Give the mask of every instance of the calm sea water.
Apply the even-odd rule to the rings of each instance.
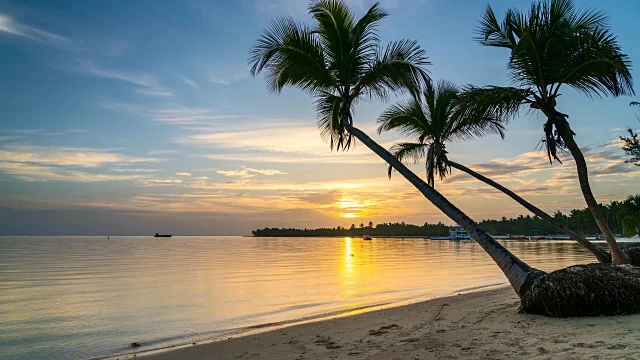
[[[338,313],[378,305],[420,300],[448,295],[475,287],[506,283],[504,276],[479,246],[473,242],[432,241],[419,239],[376,239],[369,241],[353,238],[254,238],[232,237],[176,237],[168,239],[155,239],[151,237],[87,237],[0,237],[0,359],[84,359],[130,352],[129,344],[134,341],[143,343],[141,350],[156,348],[240,332],[254,326]],[[589,254],[572,242],[543,242],[512,241],[503,243],[528,263],[543,270],[551,270],[594,260]]]

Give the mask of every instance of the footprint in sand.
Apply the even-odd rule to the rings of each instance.
[[[398,328],[400,327],[396,324],[392,324],[390,325],[383,326],[376,330],[370,330],[367,335],[378,336],[385,334],[391,330]]]
[[[316,335],[316,339],[313,343],[319,346],[323,345],[328,349],[338,349],[343,347],[342,345],[338,345],[336,342],[332,341],[331,337],[328,336]]]

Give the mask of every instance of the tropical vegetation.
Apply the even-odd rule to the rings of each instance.
[[[545,273],[530,266],[503,247],[484,229],[386,150],[354,125],[354,108],[360,101],[374,99],[387,101],[391,94],[407,93],[416,99],[423,87],[431,81],[425,69],[429,63],[424,50],[415,41],[401,40],[382,47],[377,31],[380,21],[388,15],[376,3],[358,20],[343,0],[321,0],[312,2],[309,8],[312,24],[308,25],[289,18],[278,18],[267,28],[249,52],[249,61],[253,77],[263,73],[269,90],[278,93],[285,87],[300,88],[314,99],[320,132],[332,149],[347,151],[358,141],[367,147],[407,180],[434,205],[453,221],[461,225],[497,264],[521,299],[522,310],[556,316],[610,314],[640,311],[640,303],[635,302],[636,294],[618,302],[620,296],[608,296],[608,291],[640,293],[640,280],[617,270],[615,278],[604,274],[606,267],[592,268],[602,281],[589,283],[589,291],[602,296],[588,298],[583,295],[585,277],[575,278],[575,272]],[[603,15],[597,12],[575,12],[571,1],[554,0],[533,5],[530,17],[511,9],[501,27],[488,7],[485,25],[484,44],[511,48],[510,68],[520,88],[485,87],[481,88],[469,87],[463,103],[468,114],[486,113],[498,121],[503,121],[514,115],[523,104],[542,111],[548,118],[545,130],[549,158],[558,160],[558,151],[567,147],[576,161],[581,186],[587,203],[606,239],[616,263],[627,262],[606,224],[589,188],[585,162],[564,114],[557,111],[555,107],[560,85],[566,84],[589,94],[611,94],[615,96],[633,92],[626,56],[621,53],[613,35],[606,28]]]
[[[624,143],[622,149],[627,156],[631,156],[631,158],[625,162],[635,164],[636,166],[640,166],[640,143],[637,132],[630,127],[626,128],[630,136],[620,136],[620,140]],[[640,106],[640,102],[631,102],[630,105]]]
[[[373,224],[372,222],[357,224],[353,224],[349,227],[338,226],[330,228],[269,228],[257,229],[252,232],[254,236],[275,237],[342,237],[346,236],[359,237],[363,235],[382,236],[419,236],[424,237],[448,235],[449,226],[442,223],[415,225],[402,222]],[[492,235],[558,235],[557,228],[541,218],[534,215],[520,215],[512,218],[503,217],[499,219],[486,219],[477,223]],[[640,194],[632,195],[621,201],[613,201],[608,204],[600,204],[601,210],[610,228],[617,234],[623,234],[628,237],[634,236],[640,226]],[[599,229],[588,208],[574,209],[566,213],[558,210],[552,215],[555,220],[584,236],[594,236],[599,234]]]
[[[482,113],[491,113],[497,118],[511,118],[523,108],[540,111],[546,119],[543,128],[544,135],[542,140],[550,162],[561,161],[560,155],[565,149],[569,151],[575,161],[580,187],[586,202],[610,248],[614,263],[628,263],[628,258],[620,249],[600,210],[589,183],[587,164],[582,151],[575,140],[575,133],[569,123],[568,116],[557,109],[557,103],[563,85],[591,97],[608,95],[615,96],[634,94],[630,59],[622,51],[615,36],[610,30],[607,16],[599,10],[578,10],[571,0],[535,1],[527,12],[512,8],[506,11],[504,18],[500,22],[489,5],[477,31],[477,41],[482,45],[507,49],[510,54],[507,68],[514,87],[494,86],[477,87],[467,86],[464,97],[468,107]]]

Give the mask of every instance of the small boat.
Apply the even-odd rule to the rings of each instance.
[[[361,239],[366,240],[372,240],[372,237],[369,235],[363,235],[363,238]]]
[[[157,238],[158,237],[172,237],[172,234],[161,234],[157,233],[153,236]]]

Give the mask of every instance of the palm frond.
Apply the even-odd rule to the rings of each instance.
[[[482,137],[489,135],[497,134],[504,140],[506,130],[504,124],[504,120],[492,118],[487,116],[483,117],[472,117],[471,116],[464,118],[460,118],[456,121],[452,121],[452,128],[448,131],[451,135],[449,137],[462,140],[469,140],[473,138]]]
[[[331,0],[320,0],[310,4],[309,11],[315,22],[314,32],[318,34],[321,42],[326,53],[327,57],[331,59],[331,66],[335,68],[340,68],[340,63],[346,60],[351,52],[353,45],[351,38],[351,32],[355,25],[355,21],[352,10],[343,1]]]
[[[342,101],[340,96],[335,95],[331,93],[326,92],[316,97],[315,103],[315,107],[318,119],[317,124],[321,134],[321,138],[325,141],[329,143],[332,150],[342,143],[344,143],[340,140],[348,136],[343,126],[341,126],[340,111]]]
[[[401,92],[407,90],[416,96],[422,85],[429,81],[429,77],[424,67],[430,64],[424,50],[420,48],[416,41],[406,40],[402,40],[389,44],[383,52],[380,48],[376,55],[376,59],[368,65],[368,67],[355,86],[354,93],[358,95],[363,94],[383,100],[387,100],[390,91],[394,92],[398,91]]]
[[[312,94],[333,87],[334,83],[325,63],[325,57],[322,46],[307,26],[297,23],[292,18],[281,18],[273,21],[250,51],[249,60],[251,66],[251,75],[255,76],[263,72],[269,89],[274,92],[280,92],[284,86],[288,85],[300,88]]]
[[[379,125],[378,129],[378,133],[394,130],[399,131],[401,134],[418,138],[426,134],[429,136],[438,136],[438,134],[434,134],[429,120],[425,118],[425,114],[418,99],[411,99],[406,101],[395,104],[386,109],[379,117],[377,121]]]
[[[566,54],[559,59],[555,72],[563,77],[549,80],[559,84],[566,84],[588,96],[609,94],[616,96],[634,94],[633,85],[633,79],[630,71],[631,67],[631,62],[628,56],[622,52],[616,38],[608,29],[596,28],[589,32],[584,32],[579,36],[572,37],[567,43]]]
[[[500,87],[496,86],[476,87],[468,84],[459,95],[459,111],[456,117],[465,118],[480,119],[484,118],[489,119],[493,119],[502,123],[508,122],[519,112],[521,105],[529,103],[532,92],[527,89],[521,89],[513,87]]]
[[[488,5],[480,22],[480,26],[476,29],[476,35],[475,39],[482,45],[496,47],[502,47],[512,49],[515,47],[516,43],[515,35],[509,23],[511,16],[507,16],[503,22],[499,23],[490,5]]]
[[[360,74],[366,70],[365,65],[375,58],[380,41],[377,32],[379,22],[383,19],[388,16],[388,13],[381,9],[379,3],[375,3],[360,20],[356,23],[351,32],[351,39],[353,46],[352,62],[350,66],[350,74]]]
[[[396,144],[391,147],[389,151],[395,158],[401,162],[405,163],[414,164],[421,162],[425,158],[426,148],[430,145],[423,143],[402,142]],[[393,167],[389,165],[388,168],[388,175],[390,179],[393,171]]]

